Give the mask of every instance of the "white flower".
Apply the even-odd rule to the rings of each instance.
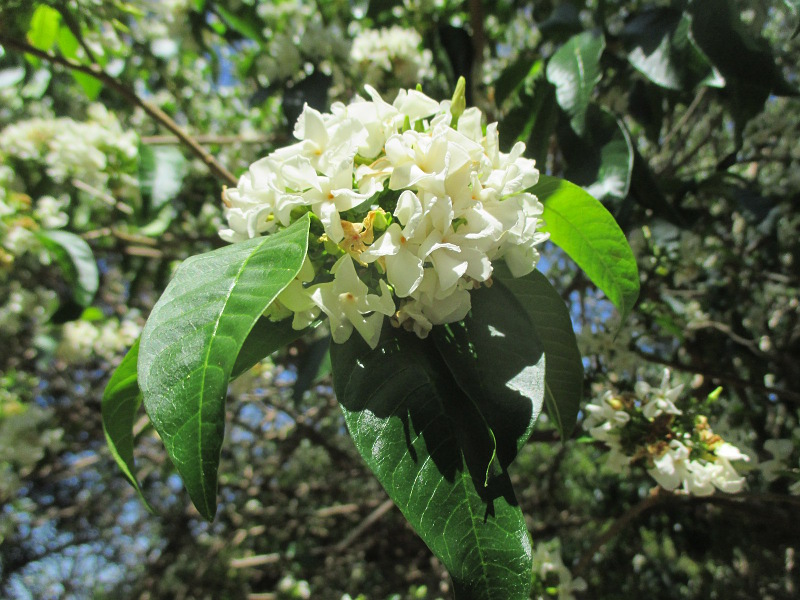
[[[686,479],[688,474],[689,454],[689,449],[678,440],[672,440],[663,453],[653,461],[654,466],[647,471],[656,481],[660,485],[667,490],[674,490],[680,486]]]
[[[432,54],[428,49],[421,49],[422,39],[417,31],[396,26],[378,30],[368,29],[361,31],[354,39],[350,54],[351,59],[360,66],[365,81],[374,85],[380,85],[390,79],[402,86],[411,86],[431,76]]]
[[[548,581],[550,575],[555,575],[558,580],[558,600],[575,600],[574,591],[585,591],[587,587],[586,582],[581,578],[573,578],[572,574],[563,561],[561,554],[561,547],[560,540],[556,539],[546,542],[538,543],[535,548],[532,559],[534,572],[542,582]]]
[[[645,416],[651,420],[664,413],[668,414],[679,415],[683,412],[674,405],[683,390],[683,383],[673,388],[669,388],[670,371],[665,368],[660,387],[656,389],[651,387],[649,384],[643,381],[637,382],[635,389],[637,395],[642,402],[642,410]]]
[[[583,423],[583,428],[589,432],[591,436],[599,441],[608,442],[616,441],[620,429],[630,421],[630,414],[623,410],[620,402],[611,391],[606,391],[602,398],[594,400],[585,406],[587,416]]]
[[[333,341],[339,343],[347,341],[354,327],[372,348],[376,347],[380,336],[384,315],[392,315],[395,309],[388,286],[384,281],[380,281],[381,295],[369,294],[367,286],[359,279],[352,260],[349,255],[344,255],[330,271],[335,274],[335,281],[314,286],[310,296],[313,301],[328,316]],[[365,317],[369,313],[373,314]]]

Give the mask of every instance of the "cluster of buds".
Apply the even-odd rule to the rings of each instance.
[[[310,212],[312,224],[308,255],[299,274],[267,311],[273,319],[293,317],[293,326],[301,330],[324,313],[329,319],[334,342],[345,342],[355,328],[371,347],[376,347],[385,317],[425,338],[434,325],[463,320],[471,306],[469,290],[491,281],[494,260],[503,259],[514,277],[531,273],[539,257],[536,246],[548,237],[538,229],[543,205],[527,190],[537,182],[539,174],[532,160],[523,157],[524,144],[518,142],[508,154],[500,152],[496,122],[485,126],[478,108],[465,109],[463,78],[451,101],[437,102],[418,90],[401,90],[392,104],[383,101],[374,88],[366,87],[370,100],[358,98],[348,106],[337,102],[326,115],[306,106],[293,131],[299,142],[278,150],[253,164],[235,187],[222,192],[228,226],[219,235],[231,243],[276,232]]]
[[[687,402],[684,410],[678,407],[684,385],[670,387],[670,372],[665,370],[660,387],[654,388],[645,382],[636,383],[634,394],[619,394],[609,391],[586,406],[587,416],[582,426],[595,439],[606,445],[610,450],[607,465],[618,473],[634,465],[644,466],[650,476],[663,488],[672,491],[680,488],[683,492],[699,496],[712,495],[716,489],[729,493],[737,493],[743,489],[745,481],[732,465],[730,461],[749,460],[748,456],[713,432],[706,417],[698,412],[703,407],[691,401]],[[707,399],[706,405],[718,398],[722,388],[717,388]]]

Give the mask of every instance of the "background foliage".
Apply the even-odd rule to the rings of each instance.
[[[230,389],[217,521],[208,525],[192,508],[153,431],[134,415],[138,477],[155,512],[151,516],[118,472],[105,445],[99,414],[103,388],[181,259],[219,246],[220,187],[260,156],[291,139],[291,125],[305,102],[322,110],[372,84],[384,93],[420,82],[429,96],[448,97],[458,75],[468,76],[469,101],[500,121],[501,143],[524,140],[542,172],[574,181],[602,200],[628,236],[640,266],[642,293],[624,326],[610,318],[612,306],[559,250],[548,249],[541,265],[569,305],[584,358],[586,399],[611,387],[630,392],[638,379],[657,380],[664,365],[698,397],[724,386],[709,415],[717,432],[750,454],[747,491],[738,496],[650,496],[653,481],[642,471],[619,477],[604,466],[602,447],[576,433],[559,442],[553,420],[540,419],[532,442],[522,448],[511,474],[536,549],[536,594],[545,597],[572,593],[555,555],[589,586],[583,597],[792,598],[800,582],[796,558],[800,431],[798,292],[800,167],[798,81],[800,42],[797,2],[681,1],[493,2],[272,2],[236,1],[104,2],[89,0],[30,2],[0,2],[0,333],[0,503],[0,590],[8,598],[204,597],[433,598],[450,595],[447,574],[388,501],[347,438],[326,369],[327,342],[323,332],[313,331],[236,381]],[[393,26],[412,28],[419,34],[401,54],[363,42],[367,30]],[[211,164],[174,135],[182,127],[217,160]]]

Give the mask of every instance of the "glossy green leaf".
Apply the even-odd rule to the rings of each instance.
[[[547,79],[555,86],[557,102],[570,118],[571,127],[580,135],[585,131],[586,113],[595,86],[601,79],[600,58],[606,44],[603,36],[593,32],[584,32],[569,39],[550,59],[546,72]]]
[[[544,348],[525,309],[508,289],[501,285],[480,288],[471,292],[472,309],[463,321],[435,328],[430,334],[455,380],[464,394],[471,399],[495,438],[499,466],[504,469],[514,460],[518,451],[529,438],[543,406],[545,391],[545,363]]]
[[[458,600],[524,600],[529,598],[532,566],[530,538],[507,473],[496,474],[485,484],[487,461],[493,453],[493,442],[479,412],[457,385],[433,344],[404,331],[393,329],[387,325],[377,348],[372,351],[356,334],[343,344],[332,344],[331,353],[334,385],[349,431],[359,452],[408,521],[450,572]]]
[[[27,36],[28,40],[32,46],[40,50],[49,51],[55,44],[57,40],[61,15],[56,9],[41,3],[35,10],[32,16]]]
[[[550,234],[551,241],[564,250],[578,265],[598,288],[602,290],[619,311],[623,321],[632,309],[638,297],[640,288],[638,271],[635,258],[624,234],[612,216],[601,203],[575,184],[553,177],[541,175],[539,181],[531,190],[544,204],[543,219],[545,223],[544,230]]]
[[[583,137],[576,136],[572,130],[565,125],[559,135],[560,146],[568,165],[565,174],[565,178],[582,187],[592,196],[600,200],[614,199],[619,200],[624,199],[628,193],[632,174],[634,157],[633,148],[628,134],[622,123],[608,111],[592,103],[588,108],[586,116],[586,130]]]
[[[543,347],[546,361],[545,380],[545,403],[549,416],[555,423],[563,441],[570,437],[576,421],[583,393],[583,365],[567,305],[545,276],[537,270],[521,278],[513,278],[503,263],[496,265],[493,276],[495,287],[503,286],[509,290],[524,309]]]
[[[139,345],[138,339],[128,352],[112,375],[104,391],[101,403],[101,412],[103,428],[109,449],[115,461],[125,476],[137,492],[147,508],[151,510],[143,494],[135,474],[133,425],[142,400],[136,374]]]
[[[227,387],[236,359],[248,335],[266,308],[297,274],[305,257],[308,240],[309,218],[305,216],[292,226],[278,233],[241,242],[188,259],[180,266],[150,315],[142,334],[138,372],[145,407],[167,450],[183,479],[192,500],[204,518],[212,519],[216,511],[217,470],[224,433],[224,404]]]
[[[180,190],[185,176],[187,172],[188,164],[180,149],[174,146],[157,146],[139,145],[139,179],[141,194],[150,198],[150,208],[157,211],[176,197]]]
[[[667,7],[655,7],[640,12],[630,19],[622,32],[621,37],[628,51],[628,59],[630,64],[656,85],[673,90],[691,90],[701,83],[717,87],[724,85],[725,81],[715,70],[706,56],[696,45],[690,34],[690,20],[682,11]]]
[[[79,236],[63,230],[45,230],[38,232],[37,236],[45,248],[49,251],[60,268],[65,279],[70,284],[73,300],[79,305],[84,307],[91,304],[97,291],[99,283],[99,274],[96,262],[90,246]]]

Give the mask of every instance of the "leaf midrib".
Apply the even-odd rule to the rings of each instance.
[[[208,371],[209,358],[216,341],[216,333],[224,315],[233,291],[236,287],[245,268],[256,254],[270,238],[264,235],[263,241],[257,244],[240,266],[225,297],[220,311],[213,328],[210,341],[206,346],[206,350],[202,365],[203,370],[200,384],[199,397],[197,434],[198,444],[198,456],[202,462],[203,457],[202,430],[203,422],[202,417],[205,400],[206,380],[206,375]],[[205,469],[201,467],[199,471],[201,486],[204,492],[203,497],[203,502],[206,514],[212,514],[211,508],[208,503],[207,485]]]

